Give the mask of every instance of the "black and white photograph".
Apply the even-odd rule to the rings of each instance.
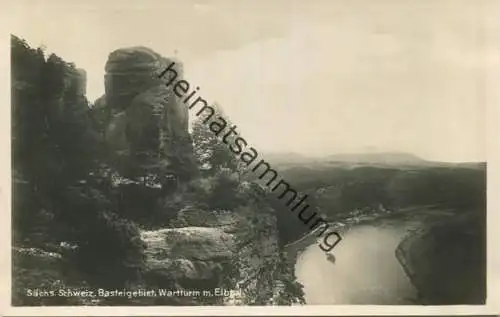
[[[498,1],[432,0],[190,1],[55,1],[19,1],[10,30],[10,137],[11,177],[10,305],[14,308],[39,307],[184,307],[215,306],[314,307],[318,305],[334,305],[409,307],[485,307],[493,305],[490,258],[487,228],[492,211],[487,204],[488,143],[486,139],[489,105],[500,103],[490,84],[500,77]]]

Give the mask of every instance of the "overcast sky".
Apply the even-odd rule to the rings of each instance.
[[[429,159],[452,161],[485,160],[484,126],[486,105],[500,102],[486,86],[500,75],[498,48],[494,35],[499,29],[495,14],[499,8],[496,1],[427,0],[263,1],[184,1],[141,1],[142,6],[133,5],[131,1],[30,1],[32,6],[18,5],[12,33],[25,39],[33,46],[45,45],[47,49],[85,69],[88,75],[88,96],[91,101],[104,94],[104,65],[110,51],[121,47],[145,45],[166,56],[175,54],[185,62],[186,80],[200,87],[199,94],[209,101],[218,101],[246,140],[259,151],[290,152],[318,155],[346,152],[357,152],[375,148],[382,151],[407,151]]]

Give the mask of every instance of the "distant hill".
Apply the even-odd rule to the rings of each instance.
[[[396,167],[417,168],[440,167],[481,168],[485,168],[486,162],[443,162],[426,160],[412,153],[398,152],[357,153],[336,154],[320,157],[309,156],[293,152],[287,153],[263,153],[262,158],[280,170],[284,168],[307,167],[316,169],[333,168],[353,168],[366,166],[379,167]]]
[[[356,163],[389,164],[393,165],[402,164],[425,164],[425,160],[413,154],[408,153],[396,152],[381,152],[377,153],[363,153],[337,154],[328,156],[326,159],[331,162],[345,162]]]
[[[262,153],[262,158],[268,162],[273,164],[286,165],[308,164],[322,161],[325,159],[319,159],[301,154],[293,152],[285,152],[281,153],[275,152],[269,153]]]

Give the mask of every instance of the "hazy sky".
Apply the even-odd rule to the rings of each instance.
[[[484,128],[486,105],[500,102],[486,86],[500,75],[498,48],[494,34],[499,31],[496,15],[498,1],[424,0],[357,0],[294,1],[276,0],[267,1],[141,1],[141,7],[129,1],[30,1],[32,6],[18,5],[12,33],[25,39],[33,46],[45,45],[48,49],[88,72],[88,96],[92,101],[104,93],[104,65],[110,51],[121,47],[145,45],[166,56],[176,53],[185,62],[186,80],[201,88],[199,94],[209,101],[218,101],[249,143],[261,151],[289,151],[317,155],[341,152],[363,151],[374,148],[384,151],[408,151],[429,159],[453,161],[485,160]]]

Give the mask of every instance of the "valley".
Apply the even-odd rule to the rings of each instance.
[[[307,304],[376,305],[448,305],[464,303],[473,304],[484,303],[486,284],[486,253],[485,170],[482,164],[426,163],[422,165],[399,164],[382,166],[366,163],[361,166],[345,162],[316,164],[287,166],[283,172],[297,187],[313,196],[318,210],[327,217],[331,224],[342,235],[342,240],[328,256],[315,243],[317,238],[314,234],[304,235],[285,246],[290,260],[294,263],[297,280],[304,286],[305,299]]]

